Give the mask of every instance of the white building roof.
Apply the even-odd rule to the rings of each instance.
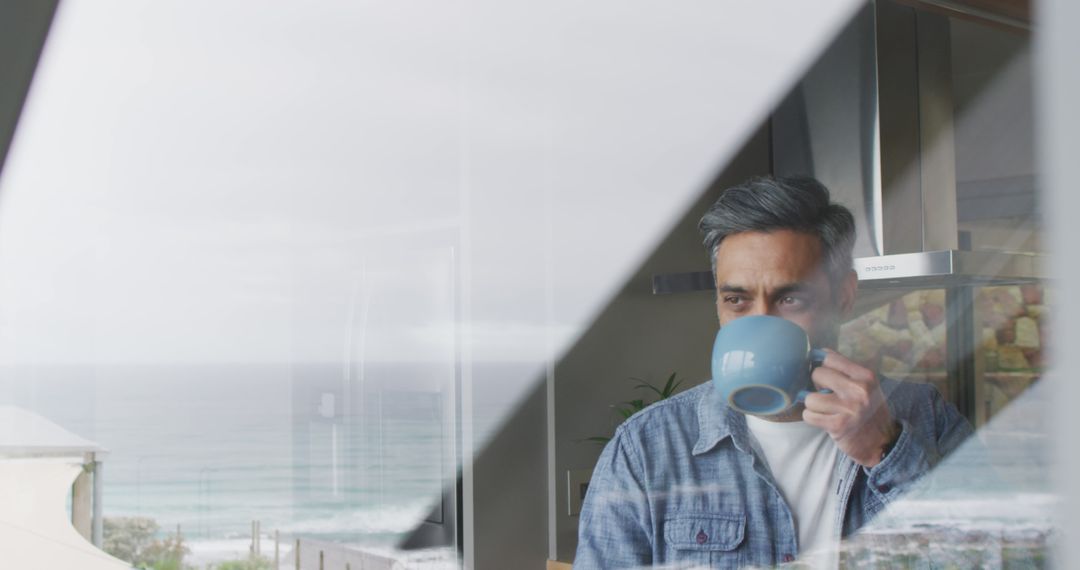
[[[33,457],[82,456],[86,453],[94,453],[99,456],[106,450],[96,443],[71,432],[48,419],[33,412],[11,405],[0,405],[0,457]]]

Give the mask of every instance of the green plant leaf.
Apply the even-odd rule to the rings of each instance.
[[[646,389],[656,393],[659,397],[663,398],[663,394],[660,389],[659,389],[647,381],[636,377],[629,378],[638,382],[634,389]]]
[[[676,381],[677,377],[677,373],[673,372],[668,378],[664,386],[659,388],[647,381],[636,377],[629,377],[639,383],[634,388],[648,390],[656,394],[660,400],[666,399],[672,396],[677,388],[682,384],[682,380]]]
[[[658,388],[646,380],[634,377],[628,378],[637,382],[634,389],[645,389],[655,393],[658,397],[657,402],[671,397],[684,381],[677,378],[677,372],[672,372],[662,388]],[[647,402],[643,399],[636,399],[623,402],[617,406],[611,406],[623,419],[624,421],[655,402]],[[610,441],[610,437],[596,436],[577,441],[581,442],[586,441],[604,444]]]
[[[661,399],[666,399],[672,396],[677,388],[682,384],[682,380],[676,381],[676,374],[674,371],[669,377],[663,389],[660,393]]]

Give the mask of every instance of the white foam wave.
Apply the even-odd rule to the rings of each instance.
[[[296,535],[315,534],[376,534],[408,532],[424,519],[433,506],[429,501],[340,512],[323,518],[300,520],[283,525],[282,532]]]
[[[201,568],[208,564],[231,560],[239,560],[248,556],[251,542],[249,539],[227,539],[193,540],[186,543],[191,553],[185,557],[185,563]],[[272,556],[273,548],[273,541],[269,542],[268,546],[264,539],[263,548],[268,549]],[[282,546],[282,553],[286,548],[287,544]]]

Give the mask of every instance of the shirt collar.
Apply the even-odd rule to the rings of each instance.
[[[710,381],[710,385],[705,394],[698,402],[696,411],[698,419],[699,437],[692,450],[692,455],[699,455],[712,449],[724,439],[730,437],[736,448],[744,452],[749,452],[750,448],[745,416],[729,408],[720,393]]]

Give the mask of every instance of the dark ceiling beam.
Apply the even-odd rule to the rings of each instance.
[[[29,89],[40,56],[57,6],[57,0],[3,0],[0,4],[0,176],[3,169]]]

